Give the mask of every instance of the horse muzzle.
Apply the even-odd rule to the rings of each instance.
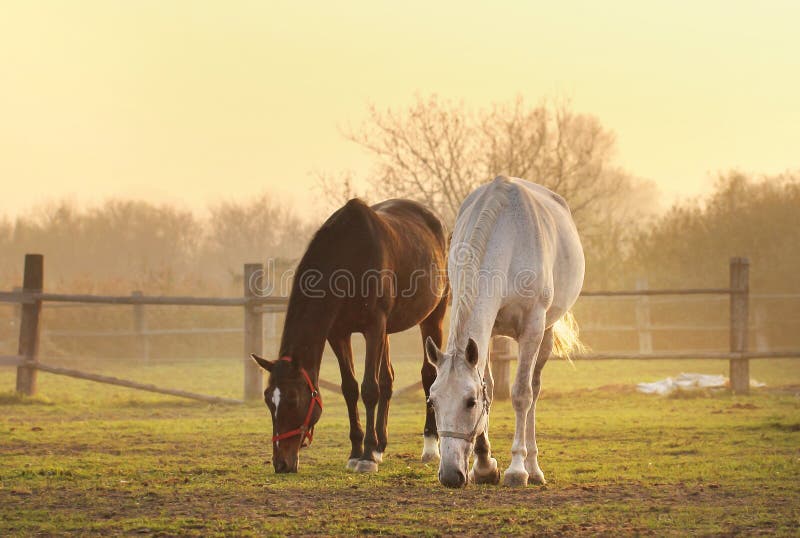
[[[299,458],[297,457],[290,460],[280,457],[274,458],[273,465],[276,473],[280,474],[283,473],[297,473],[298,469],[298,462]]]
[[[467,478],[469,458],[471,453],[472,445],[466,441],[449,437],[442,437],[440,441],[441,456],[438,477],[441,484],[447,487],[456,488],[466,487],[467,483]]]
[[[458,469],[450,468],[446,470],[440,470],[438,477],[441,484],[447,487],[454,488],[462,488],[466,486],[467,482],[465,473]]]

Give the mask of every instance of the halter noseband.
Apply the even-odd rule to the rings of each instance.
[[[296,429],[273,436],[272,441],[274,443],[281,440],[300,435],[301,439],[301,446],[309,446],[313,439],[314,427],[310,425],[311,420],[315,404],[319,405],[320,411],[322,411],[322,400],[310,377],[305,369],[301,367],[300,372],[306,381],[311,393],[311,399],[307,413],[303,424]],[[292,362],[292,357],[285,356],[278,359],[287,362]]]
[[[484,419],[488,414],[491,402],[488,398],[486,384],[483,378],[479,375],[482,388],[481,391],[481,396],[483,400],[483,404],[481,413],[471,433],[467,434],[459,432],[449,431],[442,431],[438,432],[439,437],[447,437],[465,440],[473,444],[478,434],[478,431]]]

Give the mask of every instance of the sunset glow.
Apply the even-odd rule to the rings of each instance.
[[[480,108],[521,96],[533,104],[543,99],[569,99],[576,111],[593,114],[617,135],[618,163],[635,175],[657,181],[667,199],[704,192],[718,171],[736,168],[755,173],[775,173],[797,167],[797,141],[800,137],[800,62],[799,5],[794,2],[671,2],[658,9],[636,2],[491,3],[404,3],[402,9],[390,2],[309,3],[273,2],[4,2],[0,19],[0,171],[4,186],[0,212],[13,216],[47,200],[63,198],[92,203],[113,196],[130,196],[200,208],[220,198],[241,199],[267,190],[291,201],[302,216],[315,209],[308,192],[315,182],[310,172],[349,169],[362,178],[369,174],[371,158],[341,136],[341,128],[362,123],[369,102],[381,108],[403,106],[421,92]]]

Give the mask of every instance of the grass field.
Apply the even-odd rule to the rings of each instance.
[[[40,397],[24,400],[12,395],[13,369],[0,369],[0,437],[0,535],[64,534],[217,535],[352,534],[418,535],[555,535],[586,534],[625,535],[798,535],[800,515],[800,361],[752,361],[752,376],[771,387],[746,397],[705,393],[666,398],[636,394],[631,385],[686,371],[725,373],[724,361],[652,362],[550,363],[545,370],[543,394],[538,409],[540,460],[549,485],[515,490],[498,486],[473,486],[457,491],[442,488],[436,480],[436,466],[419,463],[423,406],[421,393],[394,401],[390,418],[390,445],[378,475],[355,475],[344,470],[348,449],[346,412],[340,395],[324,391],[326,407],[313,446],[303,451],[299,475],[274,475],[271,466],[270,423],[265,406],[214,406],[44,374],[40,374]],[[144,367],[108,362],[93,364],[93,370],[176,387],[234,397],[240,396],[241,366],[236,362],[203,360]],[[513,414],[509,402],[496,402],[492,410],[492,443],[501,467],[508,466]],[[419,364],[396,365],[400,386],[416,380]],[[324,377],[338,380],[333,362],[326,359]]]

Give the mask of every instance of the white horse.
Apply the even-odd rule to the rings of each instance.
[[[434,408],[441,449],[439,481],[447,487],[466,486],[469,459],[474,450],[475,460],[468,479],[477,483],[498,483],[500,478],[497,462],[491,455],[488,434],[488,415],[493,385],[487,360],[492,335],[512,337],[519,342],[518,368],[512,390],[512,398],[516,421],[511,463],[503,477],[504,485],[523,486],[529,483],[545,484],[544,476],[539,466],[535,432],[535,404],[539,393],[541,371],[555,344],[558,352],[567,352],[578,344],[576,327],[569,311],[579,295],[583,283],[585,264],[581,243],[568,206],[562,197],[539,185],[520,179],[501,176],[469,194],[460,208],[451,242],[448,270],[454,300],[446,351],[442,352],[430,338],[426,342],[426,355],[437,370],[437,377],[430,390],[430,403]]]

